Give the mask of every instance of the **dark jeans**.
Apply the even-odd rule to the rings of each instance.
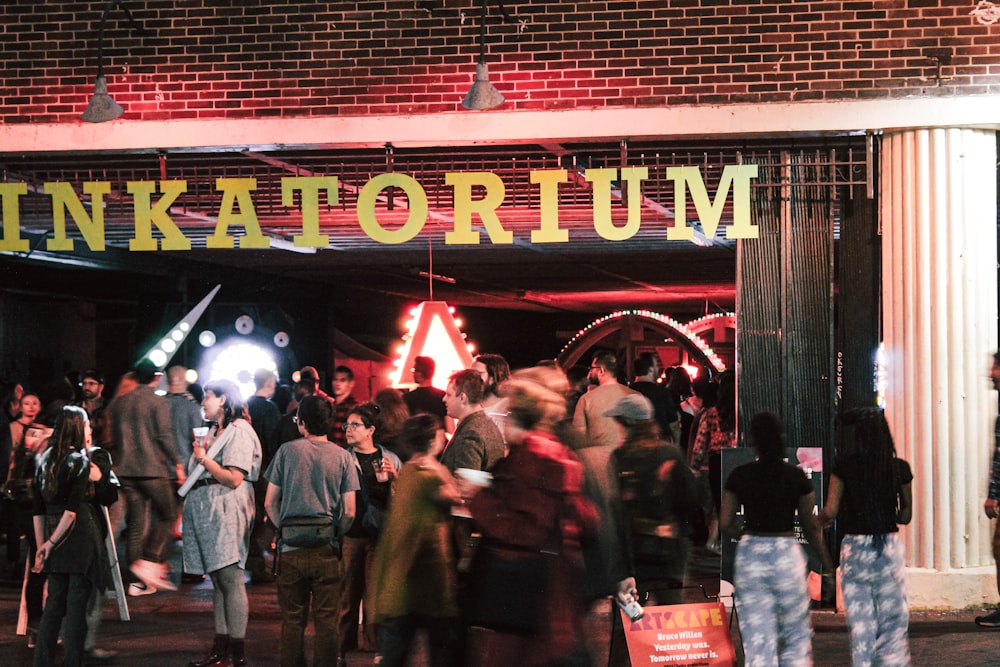
[[[264,505],[267,486],[267,480],[262,477],[254,483],[255,505],[255,515],[250,540],[246,570],[255,576],[268,572],[264,558],[264,552],[271,547],[274,537],[274,531],[267,517]]]
[[[48,573],[48,595],[38,632],[37,645],[34,655],[34,667],[52,667],[54,659],[61,624],[62,626],[64,657],[63,667],[78,667],[82,664],[85,638],[87,629],[87,604],[92,588],[90,581],[83,574]]]
[[[450,667],[455,664],[456,652],[458,646],[457,637],[458,619],[450,618],[437,618],[413,614],[405,616],[388,619],[378,624],[377,628],[379,652],[382,656],[381,667],[402,667],[406,665],[412,642],[418,628],[425,628],[427,632],[430,656],[429,667]]]
[[[121,478],[121,491],[126,501],[126,555],[129,564],[141,559],[162,563],[166,558],[167,548],[173,537],[173,528],[177,520],[177,508],[172,480],[166,478]],[[149,506],[149,524],[145,531],[147,501]]]
[[[340,604],[339,624],[340,644],[340,657],[345,656],[348,651],[359,648],[358,638],[359,610],[363,608],[364,614],[364,644],[360,648],[366,649],[373,648],[376,643],[373,606],[369,588],[374,586],[374,570],[375,542],[370,538],[344,537],[343,542],[343,575]]]
[[[315,632],[313,665],[335,665],[338,654],[338,620],[341,580],[341,560],[336,550],[330,546],[315,548],[305,548],[281,553],[277,577],[278,601],[282,618],[280,645],[280,667],[304,667],[306,663],[304,651],[304,636],[311,600]]]

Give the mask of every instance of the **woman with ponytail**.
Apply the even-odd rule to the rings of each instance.
[[[833,464],[826,504],[820,515],[820,521],[827,526],[840,514],[839,530],[844,536],[840,549],[843,594],[851,640],[853,666],[888,665],[910,665],[908,641],[908,606],[904,583],[905,549],[898,533],[898,525],[910,523],[912,511],[911,481],[913,476],[909,464],[896,456],[893,440],[882,410],[873,408],[858,408],[840,415],[840,447]]]

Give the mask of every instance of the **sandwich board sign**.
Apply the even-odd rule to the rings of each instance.
[[[644,616],[640,620],[633,622],[621,611],[631,663],[632,667],[650,667],[664,665],[679,667],[736,667],[735,653],[726,611],[723,602],[700,603],[646,607]]]

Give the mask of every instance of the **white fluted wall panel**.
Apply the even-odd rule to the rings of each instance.
[[[991,458],[996,399],[988,380],[988,372],[997,343],[997,283],[996,132],[960,128],[937,128],[886,133],[883,142],[881,173],[883,244],[883,325],[888,364],[887,415],[900,456],[910,461],[914,472],[914,519],[905,533],[911,567],[945,570],[991,565],[991,526],[981,511]]]

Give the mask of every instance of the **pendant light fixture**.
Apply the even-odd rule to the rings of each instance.
[[[470,90],[461,103],[464,108],[471,110],[486,110],[493,109],[501,105],[505,101],[504,97],[490,82],[485,58],[486,52],[486,34],[487,0],[482,0],[482,5],[479,40],[480,44],[480,52],[477,62],[475,80]]]
[[[124,112],[124,108],[115,101],[108,92],[106,78],[103,72],[103,38],[105,25],[109,14],[122,0],[109,0],[105,7],[100,22],[98,38],[98,68],[94,93],[85,111],[81,117],[83,121],[96,123],[110,121],[120,117]],[[137,32],[144,35],[149,34],[142,27],[138,25],[127,8],[122,6],[127,18]]]

